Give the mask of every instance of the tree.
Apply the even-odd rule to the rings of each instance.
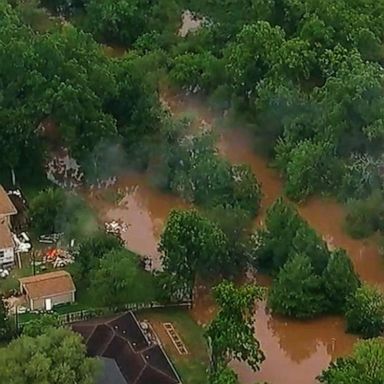
[[[347,322],[347,328],[349,332],[361,334],[364,337],[375,337],[380,335],[384,330],[384,295],[379,289],[368,285],[363,285],[355,291],[354,295],[350,297],[347,303],[347,309],[345,314]]]
[[[295,145],[289,155],[289,161],[286,165],[286,179],[285,192],[289,198],[298,201],[305,199],[314,193],[318,192],[329,191],[334,185],[338,175],[337,168],[337,163],[334,151],[334,146],[328,142],[314,142],[310,140],[304,140]]]
[[[22,336],[9,344],[7,347],[0,349],[0,382],[11,384],[38,384],[42,383],[59,384],[67,383],[88,384],[94,384],[99,371],[99,365],[96,359],[86,357],[86,350],[85,346],[82,342],[81,337],[67,329],[61,328],[57,329],[51,328],[46,333],[35,338],[27,336]]]
[[[311,318],[325,311],[326,309],[326,298],[322,289],[322,279],[314,273],[309,257],[303,254],[297,253],[293,258],[286,263],[280,271],[273,283],[268,296],[268,305],[273,312],[280,314],[297,318]]]
[[[90,236],[84,239],[79,243],[79,247],[75,262],[72,268],[73,275],[77,284],[85,286],[89,285],[89,272],[97,266],[100,260],[107,254],[114,250],[118,250],[122,249],[122,240],[111,234],[108,234],[104,232],[97,232]]]
[[[10,324],[7,314],[7,309],[4,302],[2,295],[0,295],[0,341],[5,341],[9,340],[12,336]]]
[[[360,282],[358,277],[354,270],[352,262],[344,250],[336,250],[330,254],[327,266],[323,273],[324,286],[326,294],[330,304],[330,308],[332,312],[344,312],[348,298],[354,294],[360,285]]]
[[[196,278],[198,275],[202,277],[214,276],[231,270],[232,262],[228,252],[228,241],[225,235],[219,227],[208,219],[202,216],[196,210],[173,210],[170,214],[160,240],[159,250],[162,254],[162,259],[165,273],[166,273],[168,284],[172,284],[172,293],[180,297],[192,297],[192,291],[194,287]]]
[[[55,233],[58,217],[65,205],[65,192],[57,188],[49,188],[46,190],[42,191],[31,201],[30,210],[30,214],[33,231],[38,235]]]
[[[331,384],[372,384],[384,382],[384,338],[376,338],[357,342],[351,355],[347,357],[338,359],[329,366],[329,368],[324,371],[319,378],[320,383]]]
[[[296,234],[303,224],[302,220],[293,206],[286,202],[280,197],[272,206],[268,208],[267,215],[265,221],[264,229],[261,229],[254,238],[256,242],[253,253],[254,262],[256,266],[269,273],[277,273],[289,258]]]
[[[235,359],[247,362],[253,370],[259,369],[260,363],[264,360],[264,356],[260,348],[260,345],[254,335],[253,318],[255,307],[255,300],[262,298],[262,289],[254,285],[245,285],[237,289],[233,283],[225,281],[216,286],[213,290],[216,302],[219,308],[217,315],[207,328],[206,335],[211,351],[211,367],[213,375],[223,375],[233,381],[234,377],[232,373],[226,370],[220,374],[220,370],[224,369],[230,360]]]
[[[126,0],[108,0],[101,2],[94,0],[89,0],[86,5],[86,17],[87,26],[92,33],[99,39],[112,43],[119,43],[128,46],[134,43],[137,38],[146,31],[146,27],[148,11],[152,4],[150,1]]]
[[[211,374],[209,378],[209,384],[237,384],[239,383],[238,378],[236,374],[233,370],[228,367],[224,367],[219,369]]]
[[[100,305],[111,307],[132,302],[137,303],[154,301],[156,297],[154,282],[151,274],[141,270],[138,256],[124,249],[114,249],[101,258],[90,274],[90,285],[89,290]]]
[[[35,319],[33,319],[24,324],[22,328],[22,334],[26,336],[33,337],[37,337],[46,333],[49,329],[53,328],[57,328],[59,325],[59,320],[57,315],[52,314],[44,314],[39,316]]]

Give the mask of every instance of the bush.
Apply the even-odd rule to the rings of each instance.
[[[348,233],[355,238],[363,238],[371,235],[378,230],[384,229],[384,200],[381,191],[374,191],[368,198],[361,200],[350,200],[347,204],[347,213],[345,221],[345,226]]]
[[[378,337],[384,330],[384,295],[379,289],[368,285],[363,285],[362,287],[358,288],[353,296],[348,300],[346,314],[345,314],[347,322],[347,330],[350,332],[360,334],[364,337]]]

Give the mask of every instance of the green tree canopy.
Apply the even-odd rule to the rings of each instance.
[[[327,297],[330,303],[330,307],[331,311],[340,312],[344,312],[348,298],[354,294],[360,285],[359,279],[354,269],[352,262],[344,250],[336,250],[331,253],[328,262],[327,266],[323,272],[324,286]]]
[[[138,256],[124,249],[114,249],[101,258],[90,274],[90,283],[89,290],[100,305],[111,307],[129,303],[151,302],[156,300],[156,295],[154,281],[152,275],[140,268],[139,260]]]
[[[322,279],[314,273],[309,257],[303,254],[298,253],[283,266],[273,283],[268,296],[268,305],[274,313],[300,318],[311,318],[325,311],[327,307],[326,304],[326,298],[322,288]]]
[[[22,336],[12,342],[6,347],[0,349],[0,380],[2,383],[15,384],[39,384],[43,383],[56,384],[70,383],[85,384],[94,384],[99,370],[98,364],[95,359],[86,357],[86,348],[82,341],[80,336],[67,329],[60,328],[58,329],[51,328],[44,334],[34,338],[27,336]]]
[[[206,334],[211,350],[212,373],[218,376],[216,380],[222,379],[222,374],[226,378],[233,381],[235,377],[232,373],[224,368],[224,372],[219,373],[228,363],[231,359],[235,359],[247,362],[253,370],[257,370],[264,359],[264,355],[260,348],[260,344],[254,335],[253,318],[255,308],[256,300],[262,298],[262,292],[261,288],[254,285],[245,285],[237,289],[233,283],[225,281],[214,288],[214,294],[216,302],[219,308],[217,315],[207,328]]]
[[[347,309],[345,314],[347,322],[347,327],[348,331],[362,335],[365,337],[375,337],[380,335],[384,330],[384,295],[378,288],[367,285],[363,285],[355,291],[354,295],[349,298],[347,305]]]
[[[170,214],[160,240],[159,249],[162,254],[162,259],[165,273],[168,278],[168,285],[172,286],[171,292],[182,297],[186,295],[190,298],[195,282],[197,275],[204,277],[215,275],[230,271],[232,263],[228,250],[228,242],[227,238],[220,228],[213,222],[202,216],[196,210],[173,210]]]
[[[319,378],[320,383],[331,384],[374,384],[384,382],[384,342],[383,338],[377,338],[363,341],[359,341],[355,344],[354,349],[351,355],[345,358],[339,358],[329,366],[329,368],[324,371]]]

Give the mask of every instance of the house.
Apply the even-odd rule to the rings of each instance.
[[[149,336],[144,330],[137,320],[133,312],[129,312],[110,318],[92,319],[72,324],[72,329],[82,335],[86,343],[88,355],[99,357],[103,365],[102,374],[99,380],[98,384],[181,384],[181,379],[160,344],[153,335]]]
[[[28,306],[32,310],[51,310],[53,306],[60,304],[71,303],[75,301],[75,295],[76,289],[71,276],[67,271],[56,271],[54,272],[46,273],[19,279],[20,285],[20,291],[25,294]]]
[[[0,184],[0,267],[8,266],[14,264],[15,260],[15,245],[11,231],[11,216],[16,215],[17,211],[3,187]]]

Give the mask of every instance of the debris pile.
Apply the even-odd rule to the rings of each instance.
[[[112,234],[121,238],[121,235],[122,233],[127,231],[127,225],[123,223],[120,223],[114,220],[113,221],[105,223],[105,231],[108,233]]]
[[[15,245],[15,250],[16,252],[25,253],[30,251],[32,247],[30,240],[30,239],[26,233],[24,232],[22,232],[19,236],[12,234]]]
[[[67,188],[72,189],[78,187],[83,183],[84,175],[80,168],[80,166],[74,158],[70,157],[68,151],[64,150],[62,154],[58,154],[54,157],[51,160],[47,165],[46,170],[47,177],[50,181],[59,186],[63,188]]]
[[[46,252],[43,258],[43,263],[52,263],[53,267],[56,268],[60,268],[64,267],[69,264],[72,264],[74,261],[74,255],[66,250],[57,248],[51,248],[46,251]]]

